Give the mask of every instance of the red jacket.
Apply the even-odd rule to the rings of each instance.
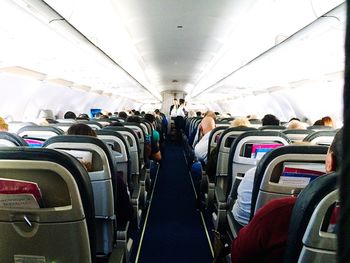
[[[231,257],[232,262],[242,263],[249,262],[283,262],[283,258],[288,235],[288,231],[291,215],[296,199],[295,197],[286,197],[288,198],[275,199],[263,206],[254,216],[250,223],[241,229],[236,239],[232,242]]]

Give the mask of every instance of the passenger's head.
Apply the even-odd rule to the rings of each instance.
[[[321,120],[323,121],[323,125],[326,126],[333,127],[333,121],[331,117],[327,116],[323,117]]]
[[[214,118],[206,116],[208,117],[204,117],[201,122],[201,126],[202,134],[204,135],[206,134],[215,128],[215,123]]]
[[[275,116],[271,114],[268,114],[264,116],[262,120],[262,124],[263,126],[270,125],[280,125],[280,123],[279,119]]]
[[[157,109],[153,112],[157,115],[161,115],[159,114],[161,113],[159,109]]]
[[[249,127],[250,125],[250,123],[248,119],[246,118],[238,118],[234,119],[234,120],[230,122],[230,127],[240,127],[238,126]]]
[[[150,122],[150,123],[154,123],[155,119],[155,116],[151,114],[147,114],[149,113],[145,114],[144,119]]]
[[[130,116],[125,120],[128,122],[142,123],[141,122],[141,118],[139,116],[135,115],[134,116]]]
[[[8,125],[5,120],[1,117],[0,118],[0,131],[8,131]]]
[[[199,111],[197,111],[196,114],[197,117],[201,117],[202,113]]]
[[[210,117],[214,119],[214,122],[216,120],[216,116],[215,112],[211,111],[207,111],[204,115],[204,117]]]
[[[84,113],[80,114],[77,118],[79,120],[85,120],[89,121],[90,119],[88,115]]]
[[[64,119],[76,119],[76,114],[75,113],[71,111],[67,111],[64,115]]]
[[[287,128],[287,129],[291,130],[289,129],[306,129],[306,128],[300,121],[293,119],[295,120],[291,120],[288,125]]]
[[[118,117],[119,117],[125,120],[128,116],[126,112],[122,111],[120,113],[119,111]]]
[[[326,158],[326,172],[328,173],[334,171],[339,170],[341,165],[342,159],[342,142],[343,132],[343,128],[341,128],[336,134],[329,148]]]
[[[67,134],[72,135],[85,135],[90,136],[97,137],[96,133],[91,127],[86,124],[82,123],[76,123],[78,124],[74,124],[68,129]]]
[[[177,105],[178,103],[177,99],[175,97],[173,100],[173,105]]]
[[[323,120],[321,119],[316,121],[315,121],[313,125],[314,126],[323,126],[324,124]]]
[[[180,99],[179,102],[180,105],[182,105],[186,102],[185,101],[184,99]]]

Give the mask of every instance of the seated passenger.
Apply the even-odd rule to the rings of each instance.
[[[293,119],[295,120],[291,120],[288,124],[287,128],[288,130],[293,129],[306,129],[306,128],[300,121]]]
[[[127,118],[128,117],[126,112],[122,111],[118,113],[118,117],[122,119],[126,120]]]
[[[83,114],[79,114],[79,116],[75,119],[80,120],[85,120],[89,121],[90,119],[88,115],[89,114],[81,113]]]
[[[67,111],[64,115],[64,119],[76,119],[76,114],[75,113],[71,111]]]
[[[114,178],[116,179],[117,191],[116,204],[118,212],[116,216],[118,226],[125,226],[127,222],[131,220],[133,215],[133,208],[129,198],[127,187],[121,175],[116,174]],[[68,129],[67,134],[72,135],[85,135],[90,136],[97,137],[96,133],[91,127],[87,125],[82,123],[78,123],[73,125]]]
[[[200,138],[194,149],[195,153],[195,155],[199,161],[204,162],[206,165],[207,161],[207,157],[209,140],[209,138],[211,129],[212,131],[215,127],[215,122],[213,118],[211,117],[204,117],[199,127],[199,136]]]
[[[7,133],[8,129],[8,125],[2,117],[0,117],[0,131],[6,131]]]
[[[260,262],[283,262],[283,258],[285,249],[292,210],[297,199],[294,197],[287,197],[273,200],[258,210],[251,221],[239,231],[237,238],[233,240],[231,250],[231,258],[232,262],[256,262],[258,258]],[[342,128],[336,134],[326,156],[325,167],[326,172],[329,173],[340,169],[340,166],[342,158]]]
[[[332,127],[334,126],[332,118],[328,116],[326,116],[321,119],[323,121],[323,125],[326,126]]]
[[[157,130],[153,129],[155,128],[155,117],[151,114],[145,114],[145,119],[150,122],[153,127],[152,141],[148,142],[148,145],[145,145],[145,154],[146,159],[150,158],[148,159],[154,160],[159,162],[161,159],[161,153],[159,147],[160,136]],[[147,154],[147,146],[149,149]]]
[[[313,125],[314,126],[324,126],[324,123],[322,119],[315,121]]]
[[[210,180],[210,181],[214,181],[214,180],[216,173],[217,161],[218,151],[217,147],[210,152],[210,156],[209,156],[206,168],[206,172]],[[250,126],[250,122],[249,121],[247,118],[236,118],[236,119],[230,122],[230,126],[228,127],[248,127]]]
[[[275,116],[271,114],[268,114],[264,116],[262,120],[262,126],[270,125],[274,125],[276,126],[280,125],[280,120]]]

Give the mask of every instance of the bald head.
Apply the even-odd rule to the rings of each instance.
[[[215,122],[213,118],[208,116],[206,117],[204,117],[201,122],[201,127],[203,135],[204,135],[209,132],[215,128]]]

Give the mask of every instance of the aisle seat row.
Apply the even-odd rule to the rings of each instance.
[[[36,254],[51,259],[48,261],[77,262],[93,262],[97,261],[106,262],[112,254],[113,262],[129,262],[132,245],[132,240],[128,237],[129,223],[121,226],[116,219],[118,212],[116,193],[117,188],[115,176],[122,176],[127,185],[134,212],[134,218],[133,225],[139,228],[143,211],[147,206],[153,181],[150,175],[150,164],[145,162],[143,153],[146,136],[152,137],[152,126],[148,123],[126,123],[122,126],[112,126],[97,130],[98,138],[79,135],[65,135],[63,130],[54,126],[43,126],[31,125],[20,128],[17,134],[0,132],[0,152],[4,151],[4,157],[10,152],[18,153],[11,155],[15,163],[17,155],[26,160],[27,152],[31,157],[33,162],[45,162],[46,154],[53,155],[59,150],[58,156],[69,154],[69,159],[80,160],[81,162],[74,161],[80,171],[84,166],[87,173],[89,185],[91,189],[93,203],[89,210],[90,215],[86,215],[86,211],[80,213],[82,217],[94,217],[94,229],[93,234],[88,233],[90,240],[86,246],[82,243],[79,249],[76,245],[71,248],[84,250],[76,253],[79,258],[75,260],[52,252],[50,245],[45,252],[41,247],[41,252]],[[37,183],[45,199],[50,189],[56,194],[55,178],[51,187],[49,182],[42,183],[41,179],[34,176],[25,180]],[[39,209],[26,208],[25,214],[31,215],[30,222],[34,219],[40,221],[41,211],[47,209],[47,203],[44,199],[45,208]],[[26,178],[17,173],[18,167],[10,168],[9,178],[16,180]],[[6,257],[11,257],[18,254],[33,255],[27,251],[22,253],[22,247],[18,247],[18,251],[6,253]],[[71,192],[65,191],[66,197],[57,195],[57,200],[73,198]],[[22,210],[15,207],[10,209],[10,213],[23,214]],[[51,174],[50,170],[43,165],[44,174]],[[27,146],[42,146],[42,149],[32,149]],[[36,139],[40,145],[31,144]],[[42,238],[33,234],[33,238],[38,239]],[[38,160],[34,159],[35,155],[39,156]],[[4,209],[0,206],[0,213]],[[73,249],[66,251],[73,253]],[[18,239],[22,238],[20,232]],[[67,175],[57,174],[62,177]],[[26,240],[20,240],[23,244]],[[56,149],[51,151],[47,148]],[[59,249],[60,253],[65,250]],[[86,250],[90,253],[88,257]],[[61,209],[60,206],[54,209]]]
[[[299,238],[289,237],[287,251],[292,250],[295,259],[287,262],[335,262],[336,244],[336,234],[329,231],[329,225],[335,225],[334,220],[330,223],[334,208],[338,200],[337,191],[334,178],[337,175],[327,176],[322,176],[325,172],[325,160],[328,149],[337,131],[329,129],[308,130],[286,130],[284,126],[266,127],[257,129],[244,127],[230,128],[226,125],[222,125],[211,131],[208,147],[208,157],[212,151],[217,151],[216,168],[216,175],[210,178],[203,169],[201,184],[202,183],[200,195],[206,205],[207,211],[212,214],[214,228],[223,234],[227,234],[232,239],[236,237],[242,225],[234,219],[232,209],[237,198],[237,189],[246,172],[251,168],[256,167],[252,195],[250,221],[257,210],[273,199],[299,195],[296,207],[293,213],[292,223],[289,229],[295,228]],[[201,120],[197,118],[187,120],[188,131],[187,135],[196,130]],[[303,224],[294,223],[295,217],[299,217]],[[329,188],[323,186],[323,184],[331,184]],[[318,193],[313,192],[316,188]],[[307,211],[303,213],[308,205]]]

